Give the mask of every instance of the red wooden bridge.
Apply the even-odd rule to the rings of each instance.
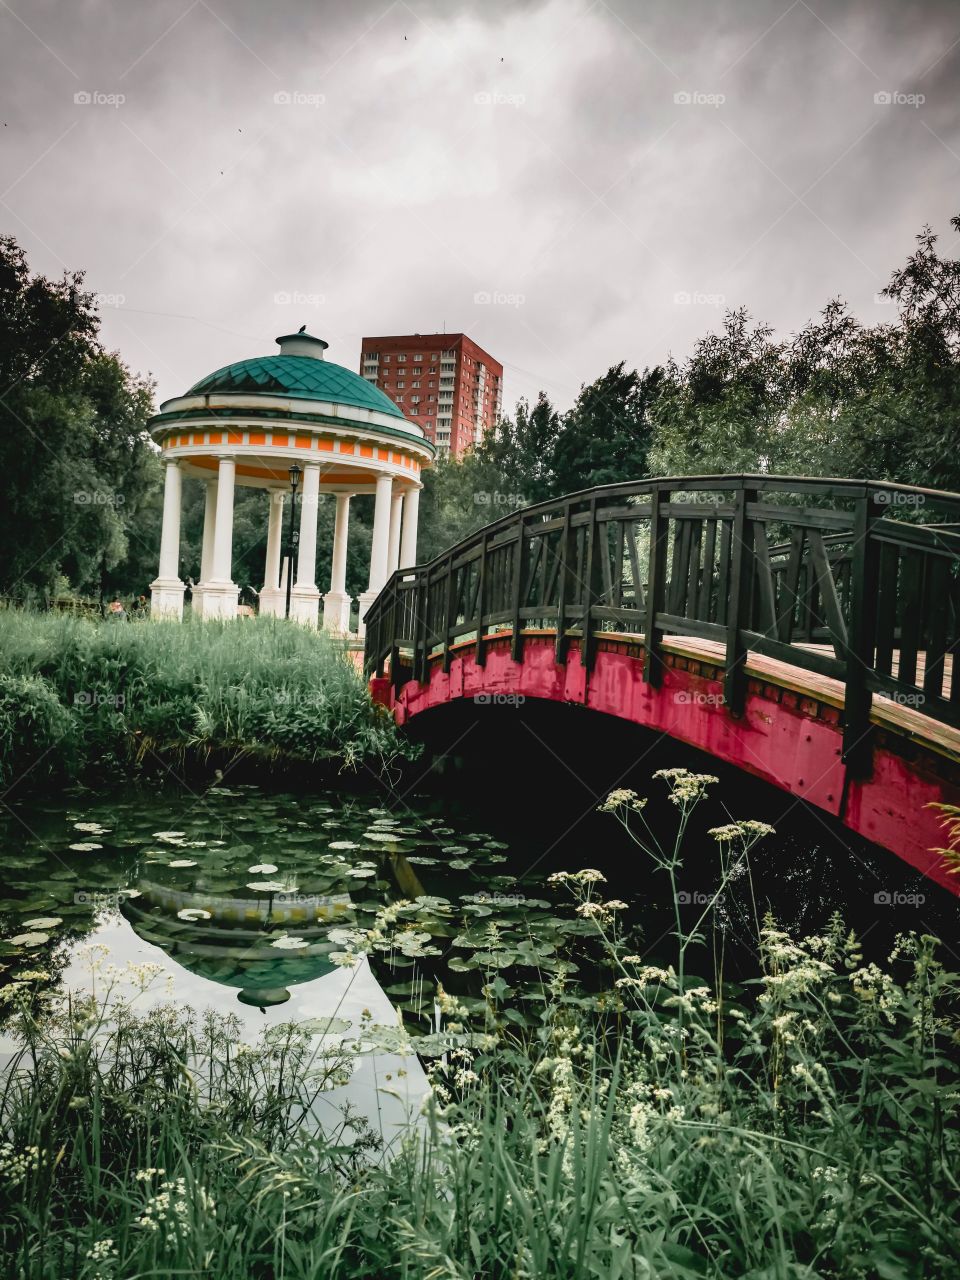
[[[642,725],[735,765],[830,813],[851,830],[890,850],[956,894],[960,880],[938,849],[946,842],[938,804],[960,805],[960,681],[954,661],[960,642],[960,495],[880,482],[744,475],[669,478],[596,488],[518,511],[483,528],[426,565],[395,573],[366,614],[365,666],[375,697],[391,707],[399,724],[458,698],[484,703],[530,697],[577,704]]]

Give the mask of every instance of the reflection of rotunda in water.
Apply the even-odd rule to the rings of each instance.
[[[259,892],[244,898],[207,891],[186,891],[141,878],[136,885],[140,896],[123,900],[120,910],[140,938],[160,948],[185,969],[205,979],[238,989],[239,1001],[262,1008],[289,1000],[290,988],[322,977],[336,968],[328,957],[338,946],[327,937],[332,926],[354,918],[350,894],[305,894],[297,892]],[[274,945],[285,937],[290,940],[285,947]]]

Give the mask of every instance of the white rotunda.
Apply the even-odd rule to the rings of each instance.
[[[317,624],[321,594],[316,579],[318,501],[323,493],[336,495],[334,543],[328,588],[323,592],[323,627],[340,634],[349,632],[351,600],[345,590],[350,500],[356,494],[375,494],[369,585],[359,598],[360,635],[366,610],[393,570],[415,564],[421,471],[431,465],[435,451],[422,432],[385,394],[353,371],[323,359],[327,343],[302,331],[277,338],[280,353],[240,361],[220,369],[197,382],[184,396],[164,402],[149,425],[152,437],[162,449],[165,477],[159,573],[151,588],[154,615],[182,618],[185,586],[179,575],[181,491],[184,480],[197,480],[206,486],[200,582],[193,589],[193,611],[205,618],[236,617],[239,591],[232,569],[234,487],[240,484],[270,491],[264,582],[260,597],[260,613],[283,615],[290,599],[290,615],[303,622]],[[292,491],[300,494],[295,578],[288,584],[283,551],[285,502]]]

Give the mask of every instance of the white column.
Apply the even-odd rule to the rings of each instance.
[[[217,481],[208,481],[205,486],[205,502],[200,579],[201,583],[205,583],[212,577],[215,527],[217,503]]]
[[[346,576],[348,541],[350,493],[337,493],[336,498],[336,507],[330,588],[324,597],[323,625],[325,630],[341,634],[349,633],[351,599],[346,590]]]
[[[281,490],[269,492],[269,504],[268,525],[264,582],[260,595],[260,613],[264,615],[281,616],[284,611],[285,597],[280,585],[282,537],[285,493]]]
[[[200,576],[199,582],[194,586],[192,593],[192,611],[195,616],[202,617],[205,611],[203,599],[206,584],[212,575],[217,489],[216,481],[210,480],[205,485],[205,497]]]
[[[210,579],[204,584],[203,599],[203,617],[208,618],[235,618],[237,613],[238,587],[232,580],[232,547],[235,479],[235,462],[234,458],[222,457],[219,462],[217,486],[212,571]]]
[[[152,610],[154,616],[182,618],[184,585],[179,576],[179,559],[182,475],[178,462],[168,461],[165,465],[163,511],[159,568],[157,579],[151,584]]]
[[[398,568],[400,551],[401,535],[401,522],[404,499],[402,491],[397,490],[393,493],[392,500],[389,533],[387,570],[388,576]]]
[[[179,580],[179,553],[182,485],[182,473],[177,462],[167,462],[165,469],[164,492],[160,556],[158,580]]]
[[[317,529],[320,482],[320,468],[318,463],[306,462],[304,468],[298,557],[291,603],[291,615],[299,621],[317,625],[320,595],[315,582]]]
[[[417,554],[418,517],[420,488],[409,488],[406,493],[404,499],[399,563],[398,567],[402,569],[415,566]]]
[[[363,636],[365,632],[363,617],[383,586],[388,575],[389,538],[392,508],[392,477],[384,474],[377,477],[369,582],[367,591],[359,596],[360,618],[359,635]]]

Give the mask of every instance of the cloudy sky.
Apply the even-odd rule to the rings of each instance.
[[[537,2],[389,0],[0,0],[0,229],[19,238],[37,271],[85,268],[89,287],[103,295],[104,338],[131,366],[156,378],[160,398],[172,397],[215,366],[273,349],[273,337],[304,325],[330,342],[329,358],[356,368],[362,334],[465,330],[506,366],[505,405],[543,388],[565,408],[581,386],[621,359],[639,367],[688,352],[695,337],[720,322],[723,305],[742,305],[786,334],[840,293],[865,320],[887,317],[877,294],[925,221],[956,251],[947,219],[960,210],[960,6],[904,0],[541,0]]]

